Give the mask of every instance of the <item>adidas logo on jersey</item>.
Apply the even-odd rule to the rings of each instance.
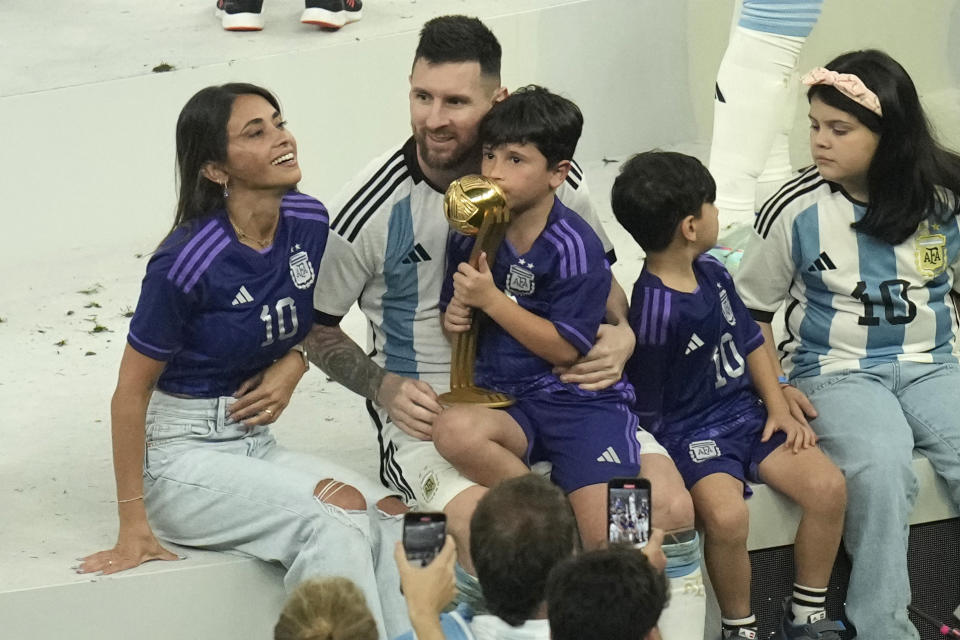
[[[404,264],[414,264],[431,260],[431,256],[425,250],[419,242],[414,247],[401,262]]]
[[[836,266],[829,257],[826,252],[821,252],[819,256],[808,268],[808,272],[824,271],[837,269]]]
[[[244,285],[242,285],[233,299],[232,304],[234,306],[245,304],[253,301],[254,299],[247,290]]]
[[[691,337],[685,350],[685,355],[688,355],[695,350],[701,347],[704,343],[702,339],[694,333]]]
[[[622,462],[613,447],[608,447],[596,460],[599,462],[607,462],[620,464]]]

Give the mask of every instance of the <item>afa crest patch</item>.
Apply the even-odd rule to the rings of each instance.
[[[920,273],[927,278],[933,278],[945,271],[947,264],[947,249],[946,236],[942,234],[929,233],[925,235],[918,235],[915,242],[915,251],[916,265]]]
[[[436,473],[434,471],[430,471],[420,477],[420,483],[424,501],[428,502],[433,500],[439,487],[439,480]]]
[[[721,454],[719,447],[714,440],[702,440],[689,442],[688,452],[693,462],[699,463],[710,459],[719,457]]]
[[[298,289],[307,289],[314,283],[315,275],[313,267],[306,252],[302,250],[290,256],[289,262],[290,274],[293,282]]]
[[[535,290],[535,277],[533,272],[517,264],[511,264],[506,281],[506,291],[512,294],[522,296],[528,296],[533,294]]]
[[[721,310],[725,320],[732,326],[736,326],[736,320],[729,297],[726,291],[722,286],[718,285]]]

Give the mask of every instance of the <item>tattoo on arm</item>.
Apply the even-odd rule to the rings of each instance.
[[[305,341],[309,359],[332,379],[354,392],[375,402],[382,381],[387,372],[379,366],[339,327],[315,325]]]

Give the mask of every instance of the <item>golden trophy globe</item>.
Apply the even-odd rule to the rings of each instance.
[[[503,192],[498,185],[479,175],[467,175],[451,183],[446,192],[444,202],[444,211],[451,228],[459,233],[476,237],[468,262],[474,267],[478,267],[480,254],[486,252],[488,264],[492,267],[499,247],[509,222],[509,214]],[[508,395],[478,387],[473,382],[479,326],[485,318],[481,310],[475,310],[469,331],[455,335],[453,339],[450,385],[450,391],[439,396],[443,404],[473,404],[496,408],[512,405],[515,401]]]

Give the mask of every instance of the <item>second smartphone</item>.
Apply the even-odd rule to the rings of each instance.
[[[428,565],[440,551],[444,545],[446,533],[446,517],[443,513],[409,512],[404,515],[403,540],[403,545],[407,559],[411,562],[422,567]]]
[[[651,488],[649,480],[642,478],[614,478],[607,483],[608,489],[607,511],[608,539],[611,544],[632,544],[639,547],[645,546],[650,538],[651,526]]]

